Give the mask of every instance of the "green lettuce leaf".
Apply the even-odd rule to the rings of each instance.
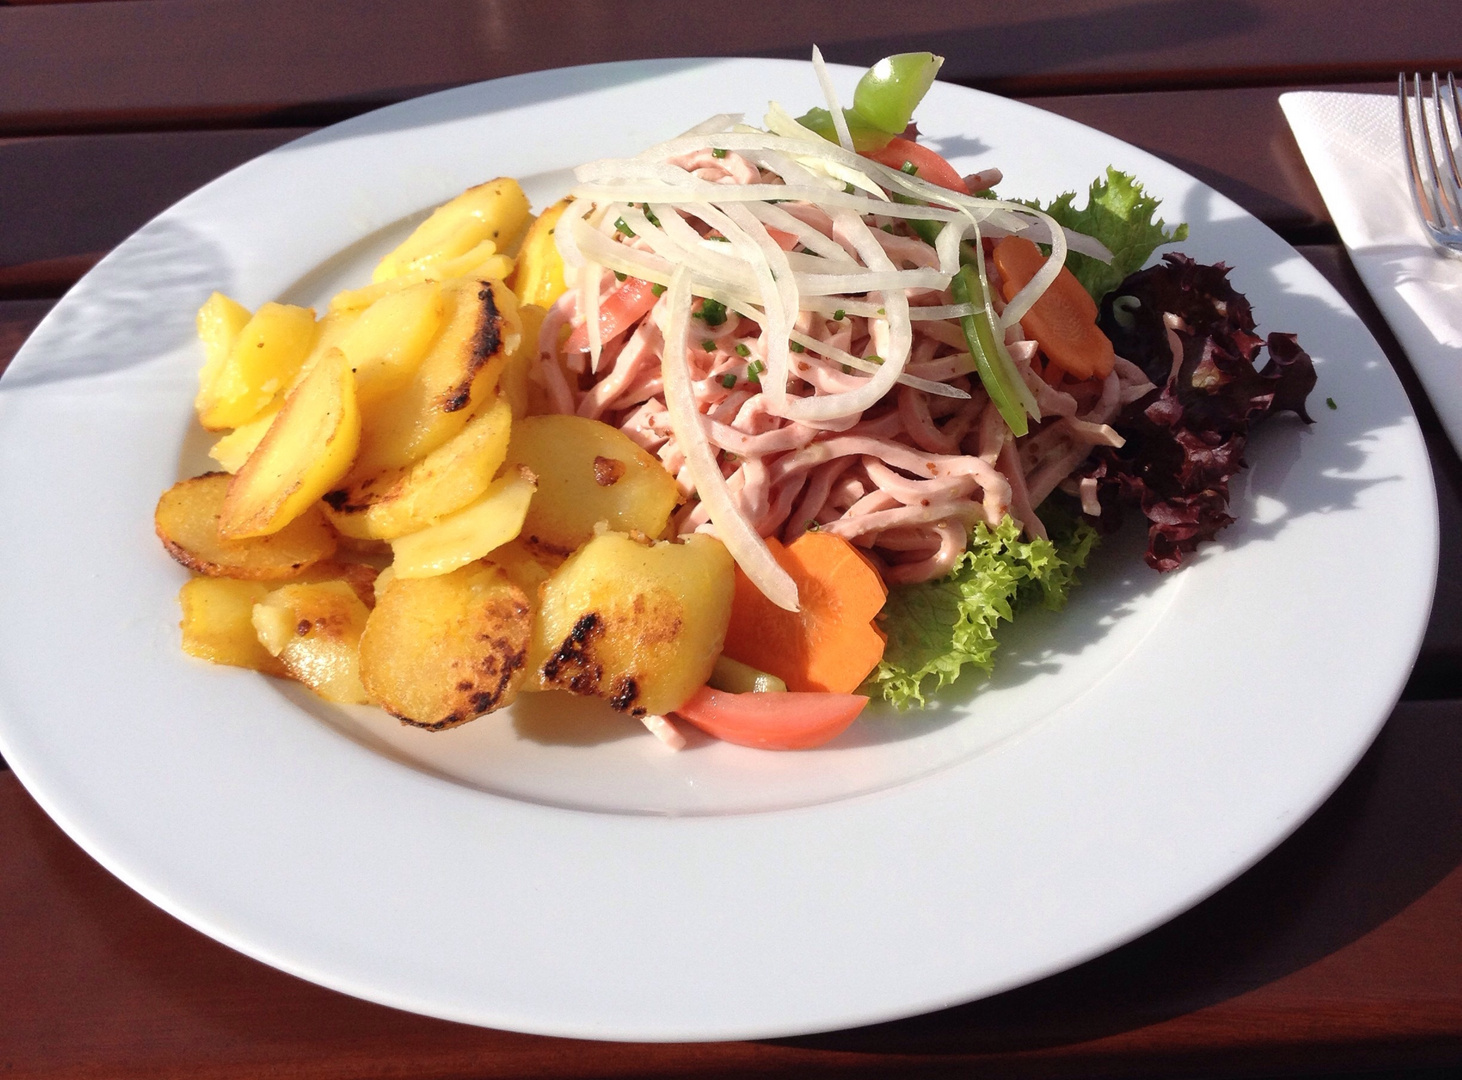
[[[1148,195],[1134,177],[1108,166],[1104,178],[1091,183],[1086,207],[1079,210],[1075,207],[1076,194],[1068,191],[1046,207],[1036,202],[1027,203],[1048,213],[1064,226],[1099,240],[1114,254],[1111,265],[1075,252],[1068,253],[1066,265],[1097,302],[1130,274],[1143,267],[1158,246],[1187,239],[1188,226],[1181,222],[1169,231],[1161,218],[1153,220],[1160,201]]]
[[[925,703],[927,695],[956,680],[968,664],[988,675],[992,669],[998,622],[1012,620],[1021,609],[1035,603],[1054,609],[1062,607],[1077,572],[1085,563],[1098,535],[1086,521],[1056,512],[1048,505],[1041,507],[1053,540],[1020,540],[1020,529],[1008,515],[994,531],[981,522],[972,532],[969,546],[948,576],[933,582],[892,588],[878,623],[888,636],[884,658],[869,679],[869,687],[900,708]]]

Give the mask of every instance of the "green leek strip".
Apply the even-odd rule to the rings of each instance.
[[[714,689],[735,693],[753,693],[786,692],[787,687],[782,679],[723,655],[717,659],[708,683]]]
[[[976,307],[976,313],[960,318],[962,329],[983,385],[1012,432],[1018,437],[1028,433],[1027,413],[1029,393],[1017,369],[991,326],[984,287],[976,268],[965,264],[951,281],[951,295],[956,303],[970,303]]]
[[[929,219],[910,218],[906,220],[909,228],[925,242],[932,247],[936,245],[938,237],[945,223]],[[892,192],[892,198],[894,202],[907,205],[919,205],[915,199],[898,192]]]

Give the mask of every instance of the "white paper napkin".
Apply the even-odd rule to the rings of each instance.
[[[1397,99],[1392,95],[1316,92],[1283,93],[1279,101],[1356,269],[1412,363],[1455,448],[1462,453],[1462,258],[1447,255],[1431,245],[1418,219],[1406,182]]]

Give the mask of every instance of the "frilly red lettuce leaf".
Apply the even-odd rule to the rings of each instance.
[[[1261,370],[1254,363],[1265,342],[1256,333],[1250,303],[1229,284],[1225,265],[1201,265],[1181,254],[1168,254],[1160,264],[1130,276],[1103,300],[1099,321],[1118,354],[1141,366],[1157,388],[1127,406],[1112,425],[1127,439],[1121,448],[1100,447],[1077,476],[1096,479],[1104,529],[1116,528],[1124,506],[1138,505],[1149,522],[1148,563],[1162,572],[1178,567],[1183,558],[1234,520],[1228,513],[1229,481],[1245,464],[1243,455],[1252,422],[1287,410],[1312,423],[1304,404],[1317,379],[1313,365],[1292,334],[1271,334],[1268,339],[1269,359]],[[1177,330],[1183,357],[1175,367],[1164,314],[1176,315],[1187,328]]]

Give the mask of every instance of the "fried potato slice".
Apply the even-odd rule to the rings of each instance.
[[[341,581],[349,585],[367,609],[373,608],[376,601],[375,583],[381,572],[377,567],[362,562],[326,560],[307,568],[292,580],[310,583]]]
[[[206,365],[200,378],[200,391],[195,403],[201,424],[209,430],[236,428],[254,419],[293,381],[311,350],[317,330],[312,309],[270,302],[262,305],[239,331],[226,360],[215,370]]]
[[[383,296],[358,314],[340,336],[337,347],[345,354],[356,377],[358,397],[365,404],[395,393],[409,381],[441,326],[446,308],[438,281],[425,281]]]
[[[523,417],[529,413],[536,393],[546,393],[530,377],[538,358],[538,339],[547,311],[535,305],[519,305],[521,332],[519,347],[507,360],[499,381],[499,392],[509,401],[514,417]],[[545,401],[541,408],[531,411],[552,411]]]
[[[442,285],[446,313],[439,331],[409,381],[395,394],[362,404],[362,440],[354,471],[365,476],[407,466],[427,455],[460,432],[472,415],[493,397],[505,360],[520,346],[521,330],[515,297],[501,282],[460,279]]]
[[[471,253],[478,263],[492,253],[511,251],[528,224],[530,213],[529,203],[517,181],[501,177],[473,187],[440,206],[395,249],[383,258],[374,271],[372,281],[379,282],[400,276],[425,273],[436,277],[441,263],[456,260]]]
[[[506,401],[499,397],[468,422],[461,432],[408,469],[394,470],[360,480],[347,476],[341,487],[324,494],[327,515],[336,528],[352,538],[391,540],[425,528],[483,496],[505,459],[511,431],[512,413]]]
[[[314,507],[272,535],[239,540],[223,539],[217,527],[231,478],[220,471],[178,482],[160,497],[155,513],[155,530],[171,557],[196,572],[207,576],[257,580],[286,580],[335,553],[338,539],[320,511]]]
[[[362,682],[373,700],[406,723],[436,731],[453,727],[512,702],[524,680],[532,617],[526,595],[497,568],[475,562],[449,574],[427,578],[393,578],[385,588],[367,622],[360,648]]]
[[[493,482],[478,500],[427,528],[391,541],[394,558],[392,567],[399,578],[414,578],[435,576],[450,572],[488,554],[519,535],[537,485],[536,477],[520,466]]]
[[[279,411],[278,404],[269,407],[252,421],[237,428],[217,440],[209,451],[209,455],[227,473],[237,473],[264,437]]]
[[[554,238],[554,231],[570,200],[565,198],[547,208],[530,226],[519,251],[516,268],[509,282],[521,304],[550,308],[566,289],[563,262]]]
[[[628,533],[636,530],[654,538],[662,534],[679,499],[678,485],[658,460],[617,429],[601,422],[565,414],[527,417],[515,423],[507,457],[508,465],[526,465],[541,481],[522,530],[529,544],[565,557],[591,538],[598,522],[606,522],[611,530]]]
[[[269,586],[260,582],[222,578],[196,577],[183,584],[178,597],[181,610],[182,649],[187,654],[216,663],[256,670],[279,678],[288,675],[284,665],[260,643],[252,621],[253,608],[270,592]]]
[[[215,291],[197,312],[196,321],[197,332],[204,349],[205,361],[199,373],[199,392],[195,399],[195,410],[201,414],[213,403],[213,393],[222,372],[232,354],[240,333],[253,316],[247,308],[223,294]]]
[[[252,608],[251,620],[261,646],[281,663],[290,676],[303,683],[328,701],[365,705],[369,700],[359,678],[359,644],[369,613],[352,586],[343,580],[312,583],[290,583],[270,592]]]
[[[541,588],[530,659],[538,684],[605,699],[612,708],[636,716],[667,713],[685,702],[707,680],[724,643],[734,591],[733,560],[719,539],[697,534],[679,542],[644,543],[621,534],[606,533],[592,539],[562,565]]]
[[[500,569],[523,590],[536,611],[539,588],[562,563],[562,559],[530,549],[521,536],[494,549],[484,560]]]
[[[219,520],[219,534],[230,540],[262,536],[276,532],[309,509],[349,471],[360,440],[360,416],[355,397],[354,378],[344,354],[335,348],[320,359],[288,398],[260,443],[230,482]]]

